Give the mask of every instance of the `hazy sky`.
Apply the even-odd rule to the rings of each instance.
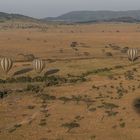
[[[67,12],[81,10],[140,10],[140,0],[0,0],[0,12],[4,12],[15,13],[24,14],[30,16],[41,18],[44,17],[53,16],[57,16]]]

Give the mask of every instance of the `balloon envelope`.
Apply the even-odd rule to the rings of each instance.
[[[45,67],[45,62],[43,60],[39,59],[35,59],[33,62],[33,67],[36,72],[41,73]]]
[[[127,53],[128,55],[129,60],[131,61],[135,61],[137,59],[138,55],[138,50],[133,48],[131,49],[129,49]]]
[[[13,63],[11,59],[9,58],[4,57],[4,58],[1,59],[1,66],[4,72],[7,73],[9,72],[13,65]]]

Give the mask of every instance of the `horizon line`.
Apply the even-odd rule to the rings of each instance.
[[[0,13],[9,14],[11,14],[12,16],[12,14],[24,16],[36,19],[50,18],[52,18],[55,17],[53,18],[58,17],[72,12],[103,12],[101,11],[106,12],[104,11],[109,12],[122,12],[135,11],[140,11],[140,9],[135,10],[137,9],[133,10],[132,9],[130,10],[131,9],[127,10],[107,10],[103,9],[105,10],[76,10],[70,11],[63,13],[58,16],[53,16],[39,17],[41,18],[37,17],[28,15],[23,13],[9,12],[4,11],[0,11]]]

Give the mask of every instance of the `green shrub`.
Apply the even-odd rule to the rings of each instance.
[[[8,91],[4,90],[6,91],[0,91],[0,98],[2,99],[8,95]]]
[[[59,100],[63,101],[64,105],[67,101],[68,103],[71,99],[67,97],[60,97]]]
[[[37,93],[38,93],[42,90],[41,89],[39,85],[33,85],[29,84],[31,85],[27,85],[26,91],[31,91]]]
[[[80,124],[74,121],[73,122],[67,123],[62,124],[62,127],[64,127],[68,128],[67,132],[69,132],[73,129],[81,126],[80,125]]]

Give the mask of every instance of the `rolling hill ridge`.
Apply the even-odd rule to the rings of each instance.
[[[131,10],[129,11],[75,11],[67,13],[57,17],[54,17],[44,18],[44,20],[49,21],[55,21],[72,22],[93,22],[108,21],[129,22],[140,22],[140,10]]]
[[[12,14],[1,12],[0,13],[0,21],[13,20],[34,20],[36,19],[28,16],[27,16],[19,14]]]
[[[32,20],[43,21],[60,22],[80,23],[100,22],[132,22],[130,23],[140,22],[140,10],[131,10],[129,11],[75,11],[67,13],[57,17],[48,17],[41,19],[39,19],[23,15],[19,14],[12,14],[1,12],[0,13],[0,22],[8,20]]]

